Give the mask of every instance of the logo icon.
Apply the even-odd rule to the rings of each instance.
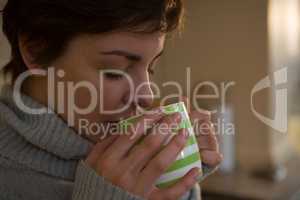
[[[272,86],[272,82],[270,76],[265,77],[265,78],[258,82],[252,90],[251,93],[251,109],[255,116],[261,121],[265,124],[280,132],[285,133],[286,133],[288,128],[287,121],[288,116],[287,113],[287,88],[280,89],[276,89],[277,87],[287,83],[287,72],[288,72],[287,68],[283,68],[273,73],[274,78],[275,94],[275,115],[274,119],[271,119],[259,113],[255,110],[253,102],[254,96],[254,94],[264,89],[273,87]]]

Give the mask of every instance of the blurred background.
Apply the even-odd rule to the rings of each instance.
[[[221,148],[225,158],[218,172],[211,176],[201,184],[203,200],[224,199],[233,200],[237,199],[254,200],[276,199],[289,200],[300,199],[300,135],[300,0],[187,0],[186,5],[186,26],[180,36],[176,35],[168,40],[165,53],[156,71],[155,82],[160,85],[164,95],[177,93],[176,88],[171,85],[163,85],[168,81],[178,82],[183,87],[183,94],[187,96],[203,109],[214,110],[213,118],[216,126]],[[9,47],[4,37],[0,33],[0,67],[9,61]],[[267,77],[263,83],[266,87],[254,87],[262,80]],[[0,0],[1,8],[5,4],[5,0]],[[273,127],[269,124],[273,120]]]

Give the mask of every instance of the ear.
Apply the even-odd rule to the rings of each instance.
[[[18,42],[19,48],[23,61],[29,70],[32,69],[36,69],[40,67],[40,65],[36,64],[34,61],[34,54],[35,50],[31,48],[34,48],[34,45],[30,46],[26,40],[28,38],[23,35],[22,34],[19,38]]]

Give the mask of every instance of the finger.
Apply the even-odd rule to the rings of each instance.
[[[118,135],[113,135],[106,137],[107,138],[101,140],[93,146],[93,147],[86,160],[86,162],[89,166],[94,167],[96,166],[97,161],[99,157],[107,148],[108,147],[117,139]]]
[[[195,128],[194,129],[198,144],[200,149],[205,150],[203,149],[210,150],[219,151],[219,146],[215,131],[215,130],[212,123],[210,122],[203,122],[203,124],[199,126],[202,127],[202,128],[197,127]],[[207,124],[207,128],[203,128],[204,127],[203,125],[204,123]],[[203,130],[204,129],[206,130]]]
[[[205,151],[200,151],[201,157],[202,157],[202,161],[207,165],[211,167],[215,167],[219,165],[222,162],[223,158],[222,154],[218,153],[220,152],[213,151],[203,150]]]
[[[178,199],[181,197],[190,190],[191,190],[194,185],[196,184],[198,179],[197,179],[200,174],[199,172],[199,168],[194,168],[188,172],[182,179],[173,186],[169,188],[165,189],[163,189],[163,194],[161,195],[165,198],[162,199]]]
[[[163,148],[153,159],[149,161],[149,164],[141,171],[144,175],[145,179],[143,182],[150,185],[156,181],[168,168],[176,159],[178,155],[183,149],[184,148],[188,138],[188,131],[185,129],[181,129],[176,136],[172,138],[168,145]]]
[[[195,134],[196,137],[210,135],[216,135],[215,132],[214,124],[210,121],[204,120],[206,121],[198,121],[198,122],[193,124],[193,127]]]
[[[140,171],[150,159],[162,149],[163,145],[170,137],[175,135],[172,132],[172,127],[176,126],[177,127],[181,120],[181,115],[178,113],[174,113],[176,114],[169,115],[163,118],[161,122],[151,130],[151,131],[140,144],[136,145],[128,154],[128,156],[126,159],[127,164],[130,168],[131,169],[135,171]]]
[[[201,135],[196,138],[197,140],[198,145],[200,150],[206,150],[215,151],[219,151],[219,146],[216,136],[212,135],[214,134],[210,134],[208,135]]]
[[[142,136],[146,134],[147,129],[148,129],[158,122],[163,116],[163,112],[159,109],[157,109],[156,112],[151,113],[153,114],[146,114],[144,115],[134,123],[131,125],[127,127],[127,132],[121,134],[113,145],[107,150],[103,156],[108,156],[112,159],[119,160],[123,157],[125,157],[125,156],[132,147]]]

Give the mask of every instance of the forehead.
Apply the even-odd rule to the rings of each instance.
[[[159,32],[148,34],[139,33],[121,32],[115,32],[117,33],[98,34],[90,35],[86,35],[81,38],[78,42],[85,46],[89,48],[93,48],[101,50],[124,49],[134,52],[145,53],[145,54],[153,52],[161,51],[164,46],[166,35],[163,33]]]

